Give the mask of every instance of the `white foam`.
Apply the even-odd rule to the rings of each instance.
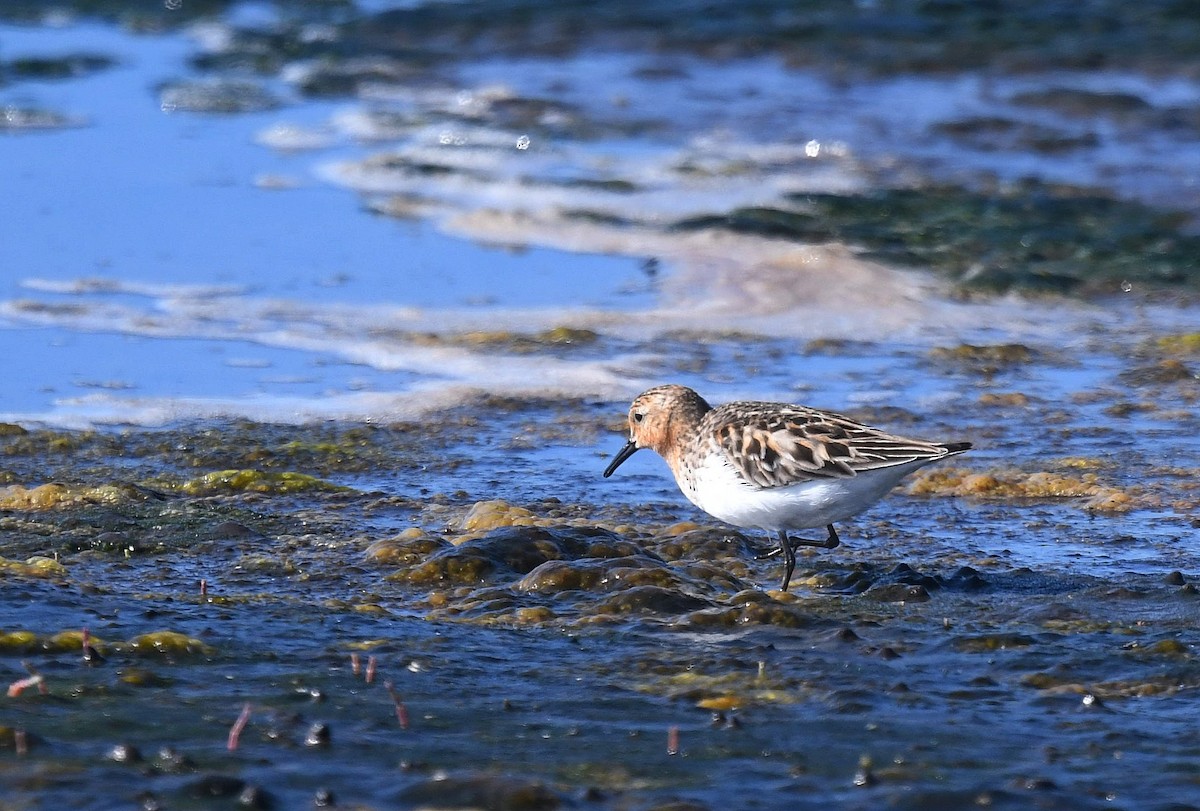
[[[20,281],[21,288],[34,291],[63,294],[86,294],[93,293],[124,294],[167,299],[198,299],[236,295],[247,291],[246,285],[187,284],[166,284],[134,281],[107,277],[85,277],[65,280],[30,277]]]
[[[257,143],[278,150],[291,152],[324,149],[335,145],[337,136],[331,129],[323,127],[309,127],[297,124],[278,122],[259,132],[255,138]]]

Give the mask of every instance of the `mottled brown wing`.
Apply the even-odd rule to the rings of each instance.
[[[821,478],[854,477],[858,472],[904,464],[923,459],[932,460],[947,454],[948,448],[938,444],[890,435],[837,414],[802,407],[769,403],[733,403],[716,409],[705,416],[708,437],[726,454],[730,462],[747,481],[760,488],[778,487]]]

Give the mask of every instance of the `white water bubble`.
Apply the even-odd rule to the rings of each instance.
[[[519,150],[526,150],[530,147],[531,140],[528,135],[521,135],[516,142],[516,148]]]

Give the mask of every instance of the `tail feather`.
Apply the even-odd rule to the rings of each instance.
[[[972,448],[972,443],[968,442],[952,442],[948,443],[941,443],[941,446],[946,450],[947,454],[956,454],[964,452]]]

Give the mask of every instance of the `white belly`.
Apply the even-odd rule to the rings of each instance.
[[[679,481],[682,492],[692,503],[712,516],[738,527],[788,531],[820,527],[846,519],[863,511],[882,498],[908,473],[930,461],[925,460],[895,467],[863,472],[853,477],[820,479],[777,488],[758,489],[744,482],[733,467],[714,453],[695,472],[690,483]]]

